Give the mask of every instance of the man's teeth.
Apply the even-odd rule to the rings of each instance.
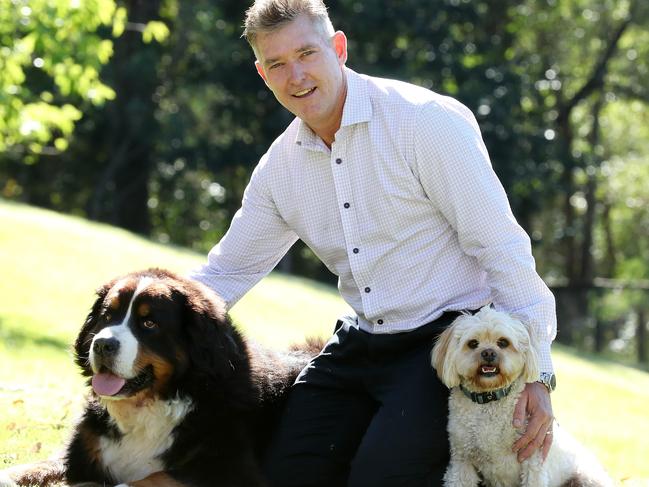
[[[293,96],[301,97],[306,95],[313,91],[316,88],[309,88],[311,89],[306,89],[302,91],[295,93],[295,95]]]

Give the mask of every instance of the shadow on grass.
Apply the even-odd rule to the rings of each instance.
[[[56,351],[67,352],[71,347],[71,343],[64,339],[56,337],[43,335],[37,335],[26,333],[12,326],[8,326],[2,318],[0,318],[0,339],[6,348],[10,349],[23,348],[28,346],[45,347]]]

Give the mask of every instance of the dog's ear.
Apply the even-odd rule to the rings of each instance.
[[[90,375],[91,373],[89,366],[89,352],[93,337],[91,331],[97,323],[101,312],[102,305],[107,294],[111,287],[110,283],[96,289],[96,295],[97,297],[78,334],[73,346],[74,350],[75,361],[82,370],[84,375]]]
[[[440,380],[449,388],[455,387],[460,385],[460,378],[455,363],[455,359],[456,351],[453,345],[453,338],[454,334],[452,325],[439,335],[434,345],[432,353],[432,365],[435,369]]]
[[[525,328],[526,332],[521,341],[521,351],[524,361],[524,368],[522,374],[523,380],[526,382],[534,382],[539,379],[540,371],[536,342],[534,332],[529,325],[525,324]]]
[[[217,295],[212,291],[197,285],[190,284],[181,294],[185,301],[185,305],[183,321],[189,344],[189,359],[197,373],[217,381],[230,377],[246,356],[243,342],[237,331],[233,327],[229,317],[225,311],[225,306]]]

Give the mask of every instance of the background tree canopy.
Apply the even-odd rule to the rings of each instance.
[[[504,2],[500,0],[330,0],[328,4],[334,25],[348,33],[350,68],[363,73],[406,80],[458,98],[476,113],[496,171],[507,191],[516,216],[532,238],[540,273],[554,286],[559,300],[562,338],[602,349],[609,342],[625,353],[637,353],[642,361],[649,275],[649,4],[642,0],[533,0]],[[85,0],[0,0],[0,193],[4,197],[108,222],[161,241],[207,250],[222,236],[240,202],[242,191],[257,160],[292,118],[274,99],[254,71],[252,52],[240,36],[246,3],[239,0]],[[308,250],[298,243],[281,265],[286,270],[325,280],[333,279]],[[637,345],[631,346],[633,335],[643,335]]]

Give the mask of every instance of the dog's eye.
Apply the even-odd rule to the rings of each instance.
[[[150,320],[146,320],[144,321],[143,321],[142,325],[144,328],[151,329],[157,328],[157,324],[154,322]]]
[[[110,313],[106,313],[104,316],[105,321],[108,322],[112,321],[112,315]]]
[[[471,349],[475,349],[478,347],[479,343],[477,340],[473,339],[467,343],[467,346]]]
[[[508,347],[510,343],[507,339],[503,338],[502,338],[497,341],[497,343],[498,347],[502,349],[506,348]]]

